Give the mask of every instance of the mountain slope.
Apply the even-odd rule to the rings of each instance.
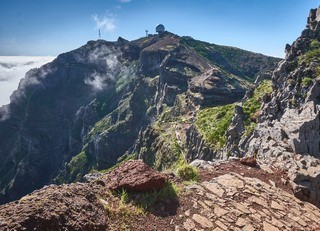
[[[319,206],[320,202],[319,186],[320,182],[320,166],[319,161],[320,145],[319,105],[320,90],[319,86],[320,62],[319,58],[320,50],[320,35],[319,31],[320,25],[319,20],[320,8],[310,10],[306,28],[292,45],[286,44],[286,58],[279,63],[272,76],[272,81],[265,82],[263,87],[256,88],[255,92],[244,99],[245,103],[238,107],[227,132],[227,144],[226,153],[235,156],[254,156],[264,162],[288,171],[291,186],[296,197]]]
[[[120,38],[115,42],[99,41],[91,41],[78,49],[58,56],[54,61],[40,68],[29,71],[19,85],[19,89],[12,94],[10,105],[0,108],[0,159],[5,161],[0,162],[0,204],[16,199],[53,181],[59,183],[81,180],[83,175],[90,171],[108,168],[116,164],[119,158],[124,159],[131,155],[146,159],[150,159],[149,163],[155,167],[172,164],[175,158],[165,164],[165,160],[175,155],[170,148],[167,157],[158,145],[156,154],[150,152],[160,139],[164,146],[170,141],[169,147],[175,144],[169,139],[174,133],[170,123],[166,124],[161,121],[190,121],[189,125],[193,123],[195,111],[203,107],[222,105],[240,100],[255,78],[273,69],[279,59],[227,47],[222,47],[197,41],[190,38],[185,38],[166,32],[166,33],[136,40],[130,42]],[[155,136],[142,138],[153,129]],[[198,51],[199,46],[209,47]],[[181,157],[185,153],[178,153],[177,159]],[[161,129],[166,129],[168,134],[162,133]],[[180,140],[176,147],[181,150]],[[182,127],[187,124],[179,123]],[[160,130],[155,129],[159,124]],[[192,44],[199,44],[195,48]],[[148,142],[144,147],[143,142]]]

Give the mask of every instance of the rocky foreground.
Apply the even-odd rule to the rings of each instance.
[[[299,201],[291,192],[284,172],[264,166],[249,167],[236,160],[214,164],[196,160],[193,164],[200,167],[200,182],[186,184],[177,177],[156,172],[147,167],[142,161],[130,161],[109,173],[110,178],[105,174],[88,183],[79,183],[58,186],[54,185],[47,186],[28,195],[17,201],[0,206],[0,230],[264,230],[268,231],[277,230],[320,230],[320,212],[318,208],[307,202]],[[138,206],[138,201],[146,195],[155,182],[163,182],[167,179],[180,189],[177,197],[162,198],[154,202],[151,207],[144,209]],[[117,193],[109,188],[117,184],[123,188],[131,188],[128,192],[128,197],[125,201],[123,192]],[[132,190],[134,187],[139,193]]]

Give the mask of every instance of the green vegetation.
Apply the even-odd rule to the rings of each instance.
[[[175,202],[173,203],[177,203],[177,199],[179,194],[182,189],[170,181],[166,181],[165,186],[161,190],[149,192],[139,193],[129,192],[125,190],[115,191],[108,191],[105,198],[100,198],[100,201],[104,206],[106,210],[111,221],[116,221],[115,224],[117,227],[113,227],[113,222],[110,222],[110,229],[112,230],[116,229],[127,230],[130,226],[131,221],[135,219],[140,216],[144,216],[150,211],[154,211],[160,207],[162,202],[164,204]]]
[[[314,39],[313,39],[310,44],[310,48],[313,49],[320,49],[320,42],[318,40]]]
[[[306,53],[299,57],[299,64],[303,63],[303,62],[307,64],[308,66],[313,61],[320,62],[320,44],[318,40],[314,39],[315,40],[312,40],[310,44],[309,49]]]
[[[244,131],[243,136],[247,136],[252,132],[253,132],[256,127],[257,124],[255,122],[247,120],[246,122],[245,120],[245,133]]]
[[[254,117],[257,111],[260,109],[261,105],[262,98],[264,95],[272,93],[272,85],[271,80],[264,80],[254,91],[253,96],[249,99],[243,104],[243,110],[246,115],[252,120],[254,120]]]
[[[210,49],[210,44],[208,43],[196,40],[193,39],[188,37],[189,38],[182,38],[181,41],[182,44],[186,45],[194,50],[199,54],[205,58],[209,60],[210,60],[211,56],[210,57],[209,47]]]
[[[177,65],[173,67],[167,67],[166,69],[171,72],[174,73],[176,73],[184,75],[188,77],[192,77],[196,75],[198,73],[196,72],[191,68],[187,66]]]
[[[116,84],[115,88],[116,86],[116,91],[117,93],[124,89],[130,82],[130,78],[128,76],[124,75],[122,76],[117,80]]]
[[[178,167],[177,171],[177,175],[182,179],[186,181],[198,181],[199,179],[199,174],[198,170],[194,167],[190,166],[190,165],[185,163],[181,166]]]
[[[177,200],[178,196],[182,189],[170,181],[166,181],[163,188],[159,190],[155,190],[151,192],[147,192],[139,193],[129,192],[124,189],[118,191],[112,192],[112,195],[119,198],[119,206],[117,206],[117,212],[126,210],[131,210],[131,212],[126,211],[126,214],[130,214],[138,212],[140,214],[144,214],[148,211],[152,209],[152,208],[156,203],[171,200]]]
[[[107,130],[111,125],[111,119],[110,115],[107,116],[97,122],[94,126],[90,131],[88,134],[88,137],[89,139],[96,134],[99,134],[105,130]]]
[[[276,58],[263,56],[264,55],[254,53],[233,47],[217,45],[208,43],[201,41],[195,40],[189,37],[184,37],[181,39],[181,43],[187,46],[195,51],[200,55],[214,64],[218,66],[228,72],[230,77],[230,73],[237,76],[238,76],[250,82],[254,82],[255,78],[262,68],[272,70],[275,66],[281,59]]]
[[[301,84],[303,87],[307,87],[311,84],[312,84],[313,81],[312,78],[308,77],[303,77],[301,83]]]
[[[230,105],[219,106],[217,107],[207,108],[199,111],[197,115],[196,126],[207,142],[212,145],[215,150],[219,150],[225,145],[226,141],[226,132],[229,126],[234,115],[234,110],[235,104],[228,104]]]
[[[161,148],[155,153],[154,154],[155,156],[153,164],[152,162],[152,167],[159,170],[165,170],[170,171],[171,169],[175,169],[177,164],[185,161],[184,158],[183,154],[182,149],[175,138],[170,134],[166,134],[168,135],[161,136],[161,141],[158,141],[162,143]]]
[[[308,65],[313,61],[318,61],[316,62],[320,61],[320,49],[315,49],[317,50],[311,50],[309,51],[305,54],[299,59],[300,63],[303,62],[304,62]]]
[[[245,122],[245,131],[244,135],[248,135],[251,131],[253,131],[256,126],[256,120],[259,115],[259,113],[261,106],[262,102],[262,98],[264,95],[272,93],[272,84],[271,80],[264,80],[254,91],[252,97],[246,101],[243,105],[243,109],[245,116],[246,114],[247,119]]]
[[[104,205],[104,207],[106,210],[110,219],[115,221],[116,224],[110,223],[110,227],[108,227],[112,230],[128,230],[130,226],[130,222],[135,219],[137,218],[137,216],[145,215],[145,210],[142,208],[133,204],[129,202],[129,193],[128,193],[124,190],[119,193],[110,193],[109,191],[109,195],[108,197],[112,198],[112,203],[110,203],[103,198],[100,198],[100,202]],[[120,201],[117,201],[117,197],[119,197]],[[115,225],[118,227],[113,227],[111,226]]]
[[[138,61],[136,60],[132,62],[125,62],[123,68],[120,69],[120,72],[115,85],[116,91],[116,93],[118,93],[127,87],[136,77],[135,73],[136,73],[138,65]]]
[[[66,170],[68,177],[69,182],[79,181],[82,179],[83,175],[87,173],[89,169],[87,168],[89,168],[92,161],[85,151],[82,151],[77,155],[73,157],[66,167]]]
[[[172,114],[172,108],[169,107],[165,105],[163,107],[163,111],[160,115],[158,121],[158,123],[162,123],[162,121],[167,122],[171,122],[173,121]]]
[[[120,191],[120,203],[123,205],[127,203],[129,198],[129,196],[127,190],[123,189]]]
[[[134,153],[133,155],[128,155],[126,154],[118,158],[118,160],[116,164],[111,167],[107,169],[100,170],[99,172],[102,173],[107,173],[113,170],[126,162],[135,158],[135,157]]]
[[[179,144],[172,129],[172,123],[170,127],[165,130],[163,130],[159,136],[162,139],[157,142],[159,148],[156,152],[148,153],[147,148],[143,147],[141,148],[140,152],[145,153],[148,155],[154,155],[153,157],[147,160],[147,163],[154,168],[160,170],[170,173],[174,173],[186,181],[198,181],[199,174],[196,168],[190,166],[186,161],[183,152],[183,148]]]

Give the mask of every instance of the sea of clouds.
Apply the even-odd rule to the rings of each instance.
[[[33,68],[38,68],[47,63],[52,61],[56,57],[48,56],[0,56],[0,106],[10,103],[10,95],[18,88],[19,82],[25,76],[26,72]]]

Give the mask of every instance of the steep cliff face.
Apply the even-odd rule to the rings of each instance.
[[[82,139],[87,130],[105,113],[112,111],[118,105],[110,103],[120,97],[115,94],[114,83],[125,69],[118,66],[128,58],[122,56],[119,44],[99,41],[97,42],[90,42],[84,46],[72,52],[60,55],[57,59],[39,69],[29,71],[26,76],[20,83],[19,88],[11,97],[11,103],[2,115],[1,128],[1,159],[6,161],[1,161],[1,184],[2,192],[14,199],[46,184],[56,175],[61,166],[73,156],[80,152],[83,144]],[[105,103],[105,109],[99,104],[98,100]]]
[[[300,37],[291,45],[286,45],[286,59],[280,62],[272,77],[272,93],[261,97],[262,106],[257,117],[257,128],[248,136],[243,138],[240,142],[244,151],[254,152],[259,155],[276,156],[282,153],[293,153],[311,155],[318,158],[320,149],[319,122],[319,98],[320,94],[319,81],[318,77],[320,73],[319,64],[320,37],[318,27],[319,22],[317,18],[320,10],[311,10],[308,20],[307,28],[303,31]]]
[[[320,82],[319,78],[320,72],[320,43],[319,20],[320,8],[311,10],[307,23],[307,27],[302,33],[300,37],[291,45],[286,44],[286,56],[284,60],[280,62],[272,76],[272,82],[268,83],[272,86],[272,91],[267,89],[265,81],[263,87],[257,88],[253,94],[247,96],[242,105],[237,112],[227,133],[228,141],[227,150],[232,155],[253,155],[271,165],[280,167],[288,171],[292,186],[296,196],[304,200],[320,205],[319,185],[320,179],[319,171],[320,167],[319,163],[320,151],[320,131],[319,116]],[[254,107],[254,102],[260,101],[261,107]],[[252,106],[252,110],[248,112],[248,106]],[[256,97],[260,89],[260,95],[259,99]],[[267,94],[261,94],[262,91]]]
[[[11,103],[0,110],[0,201],[2,203],[19,198],[29,192],[53,181],[58,183],[81,180],[83,175],[90,171],[103,169],[113,166],[118,160],[131,154],[157,161],[159,169],[165,163],[159,160],[159,156],[170,159],[172,149],[164,148],[166,144],[179,150],[179,154],[185,155],[188,128],[195,122],[196,111],[200,108],[234,102],[241,99],[256,77],[263,73],[272,69],[279,60],[233,48],[213,45],[168,33],[161,36],[156,35],[129,42],[119,37],[118,42],[91,41],[78,49],[61,55],[54,61],[38,69],[29,71],[11,97]],[[162,139],[162,145],[156,146],[157,139],[149,135],[151,130]],[[163,136],[163,129],[167,131],[167,136]],[[176,145],[172,145],[172,140],[177,140]],[[149,165],[154,165],[155,161],[150,161]]]

